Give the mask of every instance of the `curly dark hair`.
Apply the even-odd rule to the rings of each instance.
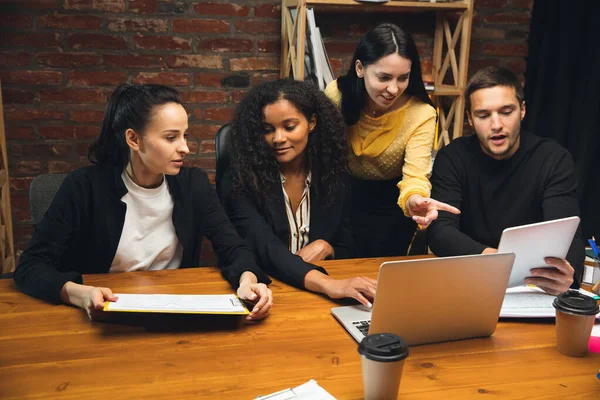
[[[267,193],[276,185],[280,185],[279,164],[273,152],[264,139],[265,131],[263,120],[264,107],[284,99],[290,101],[309,121],[315,114],[317,123],[314,131],[310,134],[306,148],[308,167],[312,174],[312,184],[318,199],[323,205],[331,205],[337,191],[343,187],[344,176],[347,172],[347,146],[344,121],[340,112],[324,93],[310,83],[288,79],[281,79],[261,84],[253,88],[237,107],[232,124],[230,145],[232,182],[233,195],[243,192],[249,194],[261,208],[265,206]]]

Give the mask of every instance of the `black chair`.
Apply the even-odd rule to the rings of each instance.
[[[216,164],[216,171],[215,176],[216,190],[219,197],[222,202],[227,198],[231,189],[231,182],[224,182],[224,175],[229,170],[231,159],[230,161],[229,141],[231,126],[230,124],[224,124],[218,131],[215,138]],[[230,181],[229,177],[226,181]]]
[[[36,225],[42,218],[52,202],[59,188],[67,174],[42,174],[33,179],[30,185],[29,194],[30,213],[32,225]]]

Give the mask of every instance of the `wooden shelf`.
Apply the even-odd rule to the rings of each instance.
[[[401,12],[430,11],[436,13],[436,20],[432,66],[432,72],[435,89],[432,95],[436,104],[443,104],[439,99],[445,97],[449,98],[449,108],[439,108],[439,137],[435,148],[443,146],[462,135],[465,102],[463,93],[466,87],[474,0],[462,0],[451,2],[429,2],[392,0],[385,3],[363,3],[352,0],[282,0],[282,25],[281,36],[282,40],[281,77],[287,77],[291,75],[298,80],[304,80],[304,57],[306,34],[306,8],[311,7],[317,11],[330,11],[342,13],[357,12]],[[291,8],[296,9],[297,20],[293,24],[290,12]],[[454,21],[458,12],[459,18],[453,29],[450,20]],[[441,84],[450,80],[452,84]],[[449,133],[452,125],[452,134]]]
[[[10,183],[8,171],[8,159],[4,121],[4,117],[2,97],[1,81],[0,83],[0,272],[3,273],[14,271],[15,267],[15,258],[13,234],[12,219],[10,197]]]
[[[325,10],[364,11],[374,12],[378,11],[385,12],[393,11],[404,12],[411,11],[444,10],[463,10],[467,9],[469,5],[468,1],[437,2],[404,1],[394,0],[383,3],[364,3],[352,0],[305,0],[306,6],[313,7],[317,10]],[[283,0],[286,7],[295,7],[299,1],[296,0]]]

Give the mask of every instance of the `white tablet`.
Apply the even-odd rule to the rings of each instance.
[[[570,247],[580,221],[580,217],[574,216],[566,218],[508,228],[503,231],[498,248],[498,253],[515,253],[515,259],[508,287],[513,287],[525,284],[524,279],[530,276],[530,268],[549,267],[545,262],[545,257],[565,258]]]

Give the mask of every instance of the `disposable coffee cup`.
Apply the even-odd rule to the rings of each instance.
[[[595,299],[573,290],[558,295],[552,304],[556,310],[556,338],[557,348],[559,352],[565,355],[573,357],[580,357],[585,356],[588,352],[588,345],[596,314],[600,311]]]
[[[380,333],[366,336],[360,343],[358,347],[358,351],[361,356],[362,371],[365,400],[383,400],[396,399],[398,394],[404,363],[409,352],[406,344],[403,339],[396,335],[387,333]]]

